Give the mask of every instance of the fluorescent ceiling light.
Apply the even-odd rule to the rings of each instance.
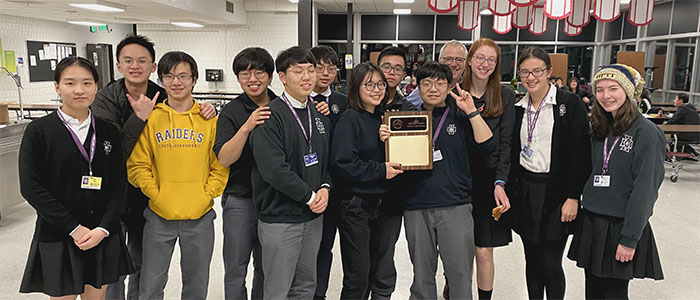
[[[411,9],[393,9],[393,13],[399,15],[406,15],[411,14]]]
[[[480,15],[492,15],[492,12],[488,9],[483,9],[480,13]]]
[[[620,4],[629,4],[630,2],[630,0],[620,0]]]
[[[294,3],[295,3],[295,4],[299,2],[299,0],[289,0],[289,2]]]
[[[393,0],[394,3],[412,3],[415,1],[413,0]]]
[[[199,28],[204,27],[204,25],[197,23],[189,21],[171,21],[171,24],[174,25],[182,27],[193,28]]]
[[[94,1],[76,1],[77,3],[69,3],[69,6],[96,11],[103,12],[123,12],[126,10],[126,6],[105,1],[96,0]]]
[[[68,23],[76,25],[91,26],[97,26],[106,25],[105,23],[101,23],[92,21],[68,21]]]

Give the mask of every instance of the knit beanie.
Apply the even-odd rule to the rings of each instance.
[[[622,64],[615,64],[602,67],[595,75],[592,81],[592,86],[595,87],[597,80],[608,79],[618,82],[625,92],[628,98],[633,101],[641,95],[645,82],[637,70],[629,66]]]

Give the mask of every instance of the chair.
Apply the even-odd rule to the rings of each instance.
[[[674,172],[670,178],[671,182],[677,182],[679,175],[680,170],[683,168],[683,164],[678,160],[681,158],[694,159],[698,159],[693,154],[685,152],[686,147],[691,147],[691,144],[699,144],[700,141],[679,141],[677,134],[672,134],[670,140],[669,138],[669,143],[671,147],[671,151],[666,151],[666,162],[670,163]]]

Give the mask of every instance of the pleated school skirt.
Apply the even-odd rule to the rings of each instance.
[[[40,292],[55,297],[82,294],[86,285],[88,284],[98,289],[105,285],[117,282],[120,276],[126,275],[134,272],[132,262],[121,233],[113,233],[104,239],[95,247],[86,251],[79,249],[70,238],[62,241],[47,242],[32,240],[29,256],[20,287],[20,293]]]
[[[583,209],[580,213],[580,220],[568,253],[568,258],[576,261],[576,265],[589,271],[597,277],[622,279],[645,278],[660,280],[664,278],[659,256],[652,229],[648,222],[645,227],[637,244],[632,261],[624,263],[617,261],[615,257],[621,234],[624,219],[620,218],[601,215]]]

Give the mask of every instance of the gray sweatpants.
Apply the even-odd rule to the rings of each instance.
[[[415,300],[426,299],[437,299],[436,277],[438,253],[442,260],[446,278],[450,286],[450,299],[472,299],[471,288],[471,271],[474,254],[474,246],[472,210],[472,204],[463,204],[464,205],[416,210],[404,210],[405,231],[411,260],[413,264],[414,279],[410,289],[410,298]]]
[[[323,226],[323,215],[313,220],[303,223],[268,223],[258,220],[258,232],[262,249],[262,257],[263,271],[265,275],[263,299],[281,300],[286,299],[313,299],[316,286],[316,271],[317,257],[321,241]]]
[[[261,248],[257,230],[258,220],[258,211],[252,199],[230,195],[225,195],[222,199],[223,238],[224,282],[225,299],[249,299],[246,287],[246,278],[252,251],[254,269],[251,299],[262,299],[264,279],[261,260]]]
[[[168,279],[168,272],[175,244],[179,240],[181,258],[182,284],[181,299],[206,299],[208,290],[210,265],[213,252],[214,240],[214,227],[213,220],[217,217],[213,209],[196,220],[166,220],[156,214],[148,207],[144,212],[146,222],[144,227],[143,246],[143,256],[141,272],[139,299],[164,299],[164,289]]]

